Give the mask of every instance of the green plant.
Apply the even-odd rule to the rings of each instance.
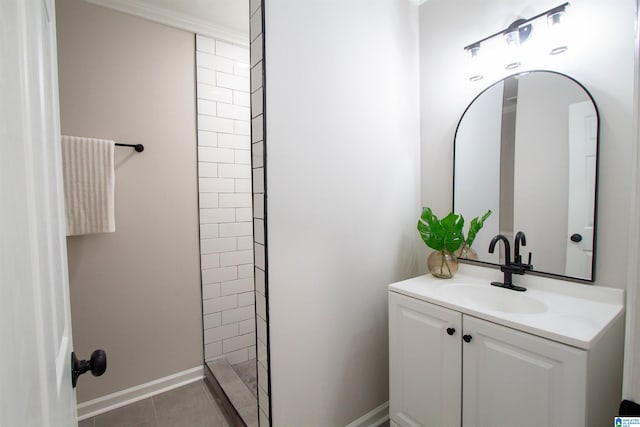
[[[434,214],[430,208],[423,208],[422,213],[418,221],[417,228],[425,244],[433,250],[441,252],[442,256],[442,263],[440,267],[441,272],[446,267],[451,276],[451,270],[446,258],[446,253],[454,254],[459,249],[464,246],[470,248],[478,233],[482,228],[486,219],[492,214],[490,209],[481,217],[476,217],[472,219],[466,239],[463,232],[464,220],[462,215],[451,212],[441,220]]]
[[[430,208],[424,208],[417,225],[418,230],[423,240],[427,246],[442,253],[441,259],[440,272],[443,272],[445,267],[451,277],[453,275],[446,256],[446,252],[453,254],[465,241],[462,230],[464,225],[464,221],[463,217],[452,212],[440,220],[433,213]]]
[[[426,245],[432,249],[443,252],[447,251],[451,253],[455,252],[465,241],[462,230],[464,225],[464,221],[463,217],[452,212],[441,220],[434,214],[430,208],[424,208],[417,226],[421,236]]]
[[[475,239],[477,234],[482,228],[486,219],[491,215],[492,211],[488,210],[481,218],[477,217],[473,218],[471,221],[467,235],[467,237],[464,242],[464,246],[465,245],[470,248],[472,244]]]

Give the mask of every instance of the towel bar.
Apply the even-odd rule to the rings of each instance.
[[[143,152],[144,150],[144,146],[141,144],[131,144],[115,143],[116,147],[117,146],[131,147],[134,148],[136,152]]]

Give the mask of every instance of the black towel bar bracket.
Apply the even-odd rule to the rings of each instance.
[[[115,143],[116,146],[130,147],[134,148],[136,152],[143,152],[144,150],[144,146],[141,144],[131,144]]]

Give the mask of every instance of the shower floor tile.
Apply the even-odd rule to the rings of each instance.
[[[245,362],[240,363],[232,365],[233,370],[235,371],[242,381],[253,395],[257,398],[257,370],[256,359],[252,359]]]
[[[257,398],[249,389],[229,362],[225,359],[218,359],[206,362],[208,366],[220,387],[239,415],[247,426],[252,427],[258,425],[258,419]],[[256,369],[254,360],[253,369]],[[242,369],[244,374],[247,369]],[[243,364],[243,368],[248,368]]]

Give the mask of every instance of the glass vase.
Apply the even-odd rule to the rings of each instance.
[[[472,248],[465,244],[464,244],[455,253],[456,258],[459,259],[464,259],[477,261],[478,259],[478,255],[476,251]]]
[[[446,251],[433,251],[428,258],[427,263],[429,272],[435,277],[446,279],[453,278],[458,269],[458,265],[457,258],[452,254]]]

